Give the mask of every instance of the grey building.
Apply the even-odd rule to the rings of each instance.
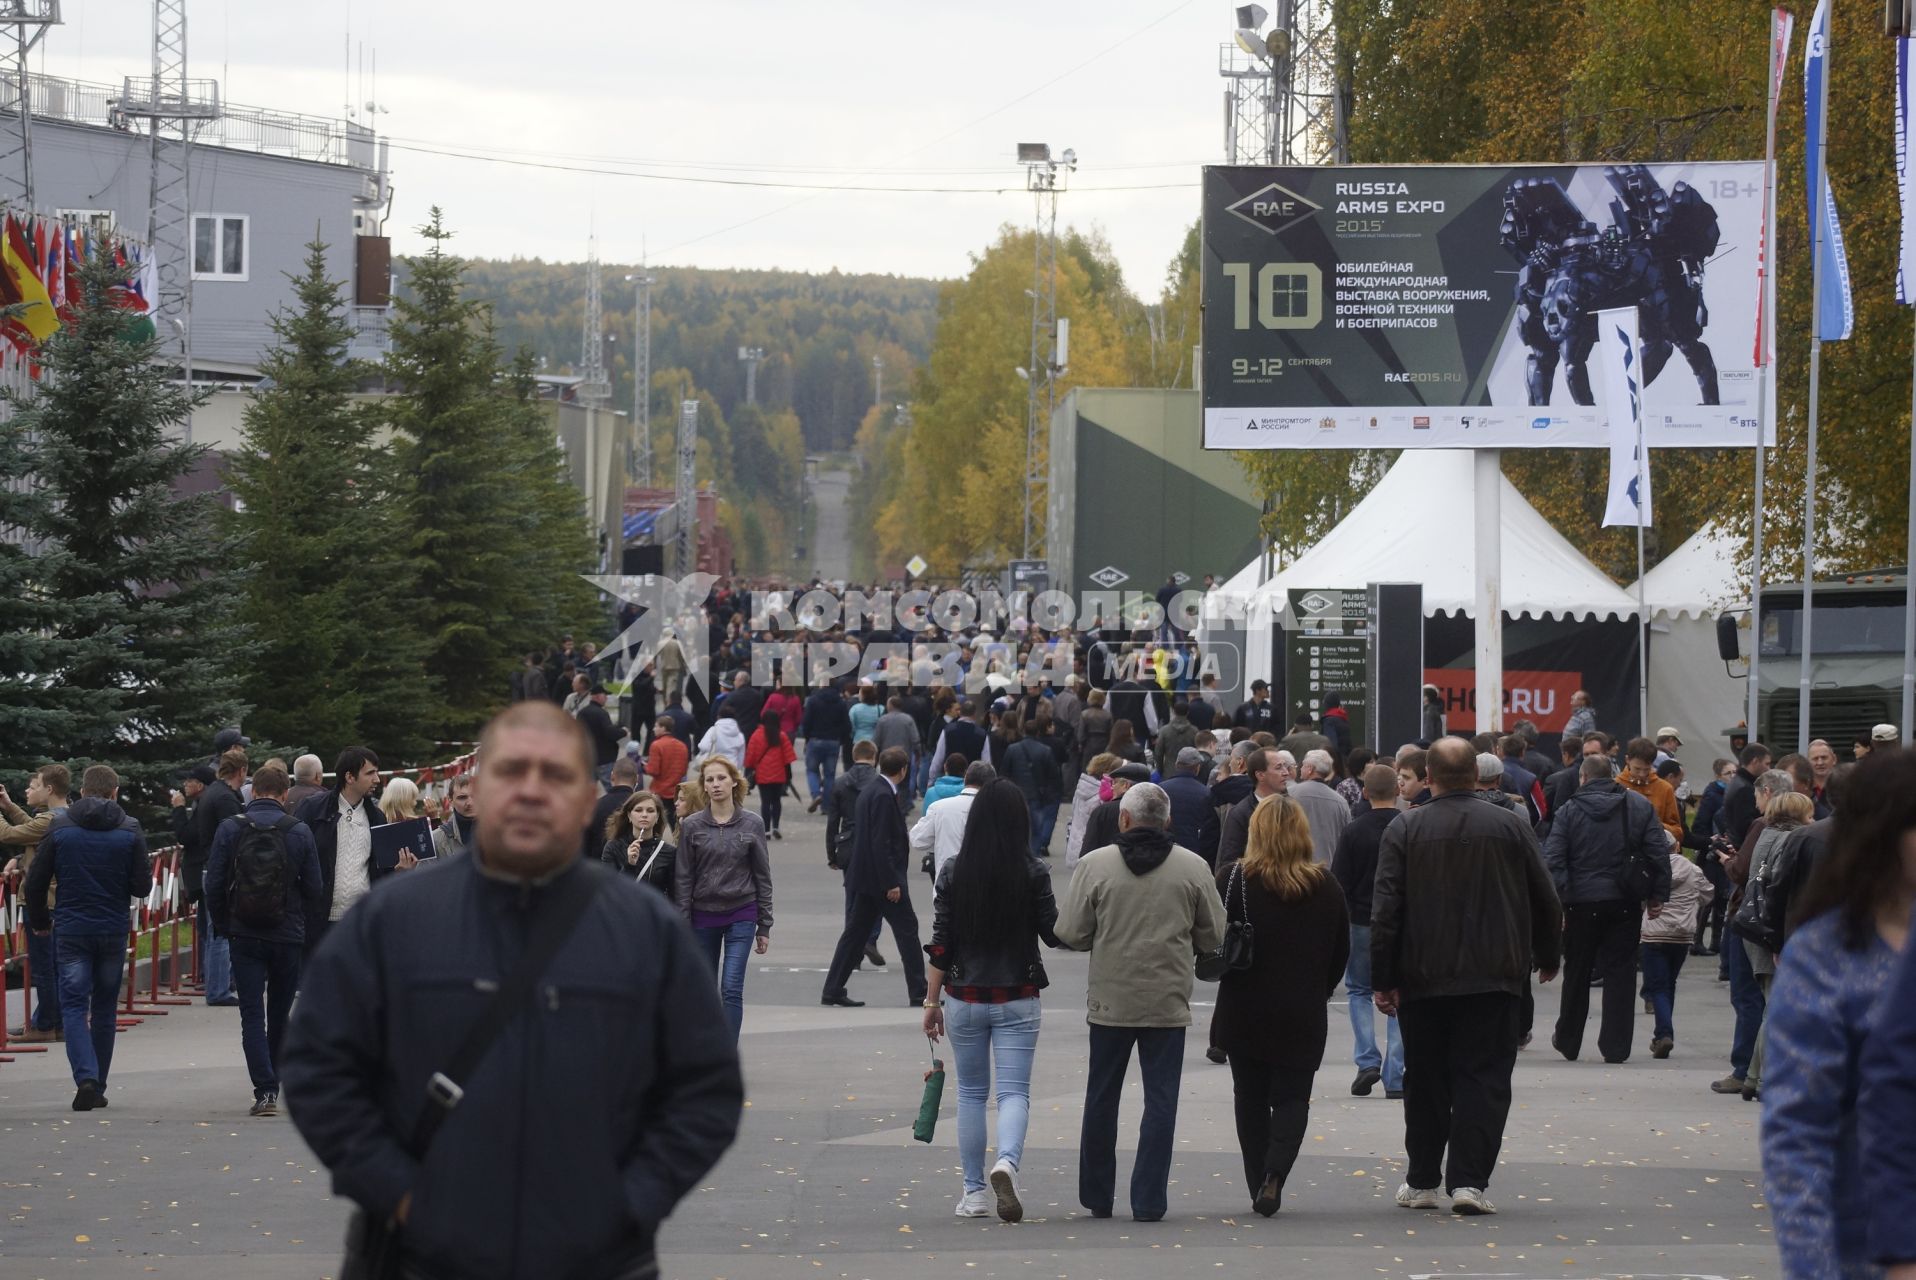
[[[390,297],[390,245],[382,230],[392,194],[383,145],[371,129],[357,123],[227,103],[218,118],[201,125],[190,153],[189,186],[192,215],[192,344],[196,377],[241,384],[256,377],[260,354],[272,343],[268,317],[294,299],[286,276],[302,271],[307,244],[317,237],[326,244],[329,275],[345,283],[360,337],[355,353],[372,359],[383,353]],[[148,237],[149,137],[118,109],[119,87],[35,75],[31,77],[35,202],[41,212],[73,215],[141,240]]]

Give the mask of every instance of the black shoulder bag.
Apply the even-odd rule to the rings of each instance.
[[[430,1076],[425,1089],[426,1099],[408,1145],[411,1156],[422,1163],[439,1129],[465,1095],[460,1081],[469,1078],[513,1019],[527,1006],[541,976],[597,895],[592,869],[582,866],[562,881],[559,894],[535,923],[517,967],[505,978],[444,1068]],[[401,1228],[393,1220],[376,1221],[362,1208],[357,1208],[349,1223],[340,1280],[401,1280]]]
[[[1219,981],[1230,973],[1248,969],[1253,961],[1254,926],[1249,921],[1244,899],[1244,876],[1241,861],[1234,868],[1225,903],[1227,920],[1221,943],[1215,950],[1198,955],[1195,974],[1202,981]],[[1238,909],[1246,918],[1232,918],[1231,899],[1234,895],[1237,901]]]

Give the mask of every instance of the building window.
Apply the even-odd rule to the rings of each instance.
[[[248,279],[249,263],[248,217],[241,215],[206,214],[194,216],[193,275],[196,280],[218,280],[241,281]]]

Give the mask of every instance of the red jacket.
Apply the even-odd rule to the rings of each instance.
[[[745,769],[756,785],[781,787],[791,778],[791,766],[797,761],[790,735],[781,733],[778,747],[768,747],[765,731],[762,726],[753,732],[748,742],[745,759]]]
[[[660,734],[655,737],[646,760],[645,769],[649,788],[663,800],[673,801],[689,767],[689,751],[684,742],[675,736]]]
[[[762,716],[777,716],[785,739],[790,739],[797,734],[801,720],[802,704],[797,696],[783,689],[777,689],[765,699]]]

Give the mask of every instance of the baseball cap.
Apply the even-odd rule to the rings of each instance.
[[[1180,749],[1177,754],[1175,762],[1177,768],[1200,768],[1204,759],[1203,753],[1194,746],[1188,746]]]
[[[1891,744],[1898,742],[1900,738],[1900,732],[1896,725],[1885,723],[1874,725],[1871,731],[1871,742]]]
[[[1665,726],[1656,730],[1653,740],[1660,741],[1666,738],[1673,738],[1677,740],[1677,745],[1682,746],[1682,741],[1678,730],[1672,726]]]
[[[215,736],[213,745],[215,754],[221,753],[235,746],[245,746],[250,745],[250,740],[244,736],[238,727],[229,727],[219,731]]]
[[[1111,771],[1111,777],[1125,780],[1131,782],[1148,782],[1151,778],[1151,770],[1144,764],[1132,762],[1123,765]]]
[[[210,765],[200,764],[186,771],[185,778],[199,782],[204,786],[211,786],[217,779],[216,771]]]
[[[1480,753],[1477,757],[1477,776],[1479,781],[1483,782],[1501,779],[1504,773],[1504,766],[1501,758],[1491,753]]]

